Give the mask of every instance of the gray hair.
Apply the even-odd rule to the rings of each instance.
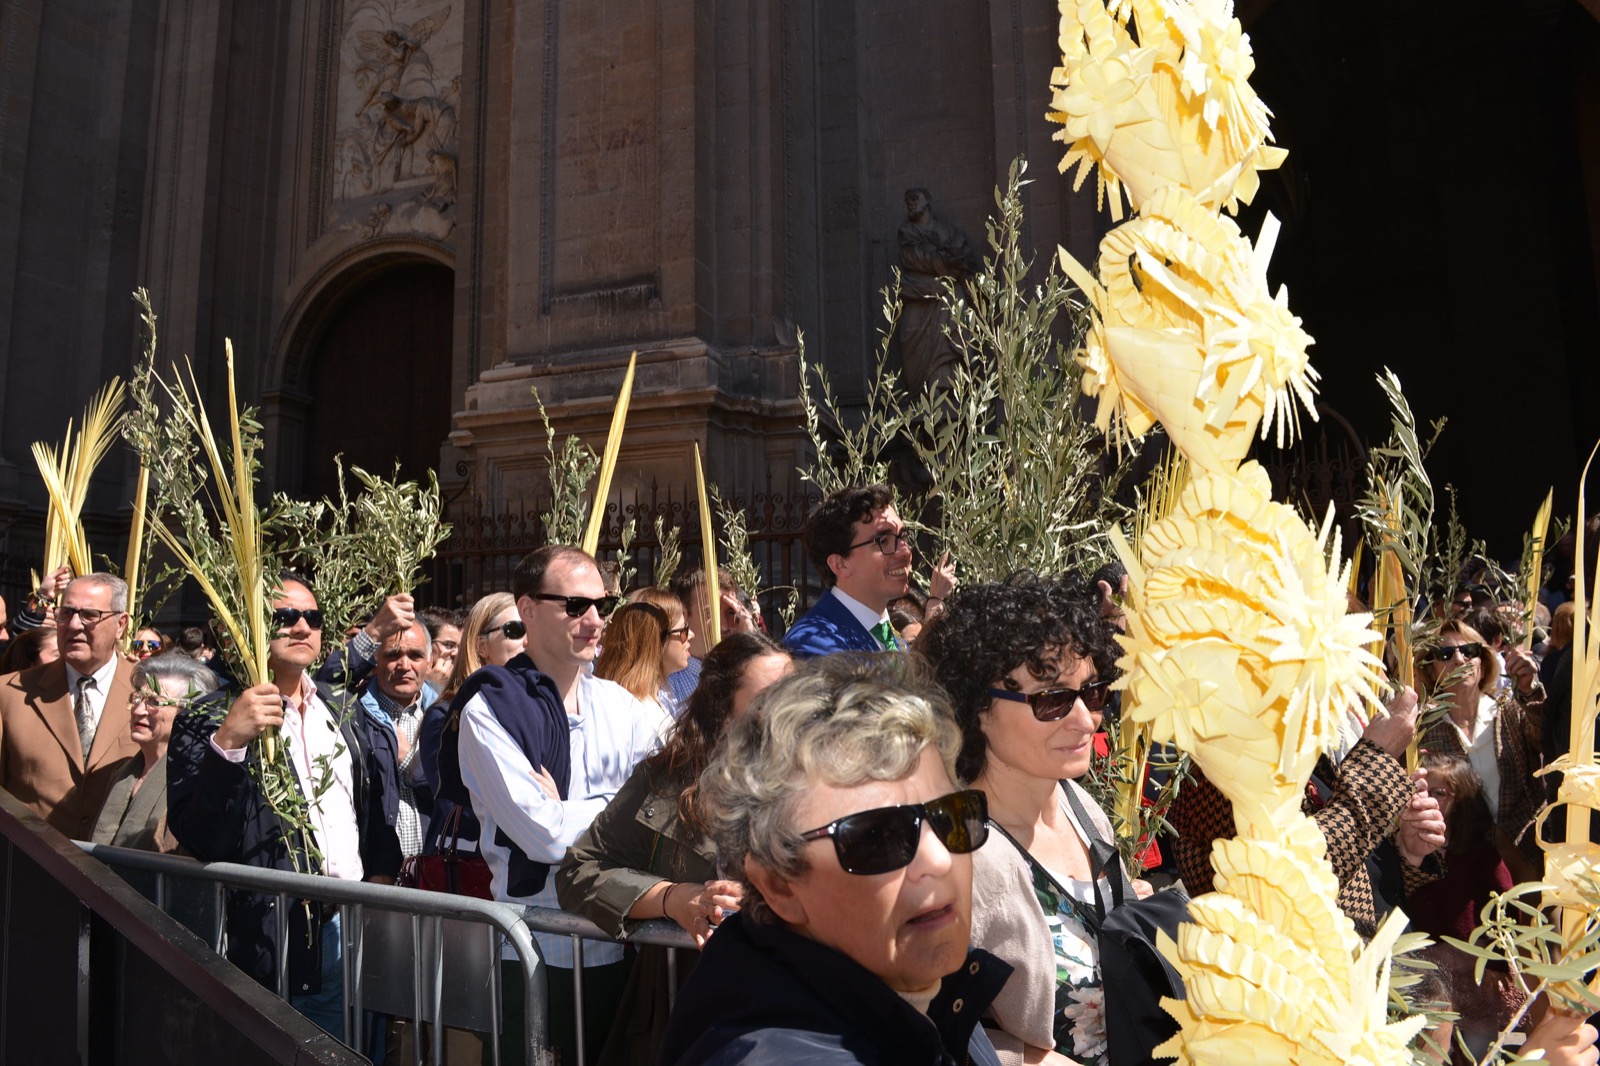
[[[125,581],[116,575],[104,572],[95,572],[74,578],[67,585],[68,589],[80,582],[98,585],[111,589],[111,610],[118,612],[127,612],[129,591]]]
[[[919,659],[910,656],[837,654],[808,660],[757,698],[747,713],[731,725],[701,778],[701,795],[723,875],[743,883],[743,912],[756,921],[772,921],[771,912],[744,868],[749,857],[784,877],[798,877],[808,869],[800,833],[807,828],[793,825],[794,811],[808,788],[820,782],[844,789],[872,781],[896,781],[913,774],[925,748],[935,746],[953,782],[961,737],[947,698]]]
[[[191,697],[207,694],[219,687],[217,677],[210,668],[181,651],[171,651],[144,660],[136,665],[132,674],[133,687],[159,688],[162,680],[173,680],[182,682]]]

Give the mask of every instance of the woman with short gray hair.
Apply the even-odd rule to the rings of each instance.
[[[949,1063],[998,1061],[978,1021],[1010,970],[982,951],[969,951],[972,853],[988,837],[982,794],[958,788],[952,771],[961,738],[941,693],[907,657],[840,654],[811,660],[769,689],[729,731],[700,781],[723,874],[745,886],[743,910],[724,919],[679,998],[663,1044],[662,1063],[770,1061]]]
[[[167,827],[166,751],[173,723],[180,708],[217,688],[216,676],[210,668],[181,652],[169,652],[141,661],[132,672],[130,733],[140,753],[129,758],[113,777],[107,798],[91,837],[93,843],[169,853],[182,851]]]

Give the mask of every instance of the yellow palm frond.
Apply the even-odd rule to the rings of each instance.
[[[591,557],[596,554],[601,533],[604,526],[604,515],[631,400],[637,356],[636,350],[631,356],[615,408],[602,459],[599,476],[595,489],[590,519],[581,546]]]
[[[81,427],[74,435],[72,422],[68,424],[67,436],[59,450],[43,442],[33,444],[32,450],[50,498],[46,524],[45,574],[52,572],[64,563],[69,563],[76,574],[90,573],[95,569],[81,518],[93,473],[109,449],[119,430],[124,389],[120,379],[114,378],[95,394],[84,412]]]

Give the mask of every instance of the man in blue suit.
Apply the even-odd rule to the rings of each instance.
[[[804,532],[809,555],[828,590],[789,630],[782,642],[795,658],[803,658],[843,651],[879,651],[905,648],[889,623],[888,603],[908,592],[913,549],[894,506],[892,491],[883,484],[846,487],[827,496],[808,516]]]

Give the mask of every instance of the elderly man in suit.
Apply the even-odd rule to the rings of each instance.
[[[807,517],[804,534],[809,556],[828,589],[802,618],[794,622],[782,643],[798,659],[844,651],[904,650],[905,646],[890,624],[887,604],[908,592],[913,552],[905,527],[894,506],[892,490],[883,484],[846,487],[827,495]],[[940,601],[953,583],[953,572],[945,561],[936,570],[929,601]]]
[[[54,619],[61,659],[0,678],[0,784],[63,834],[88,840],[119,763],[138,752],[130,733],[131,663],[117,653],[118,642],[129,625],[126,584],[114,575],[93,572],[68,582]]]

